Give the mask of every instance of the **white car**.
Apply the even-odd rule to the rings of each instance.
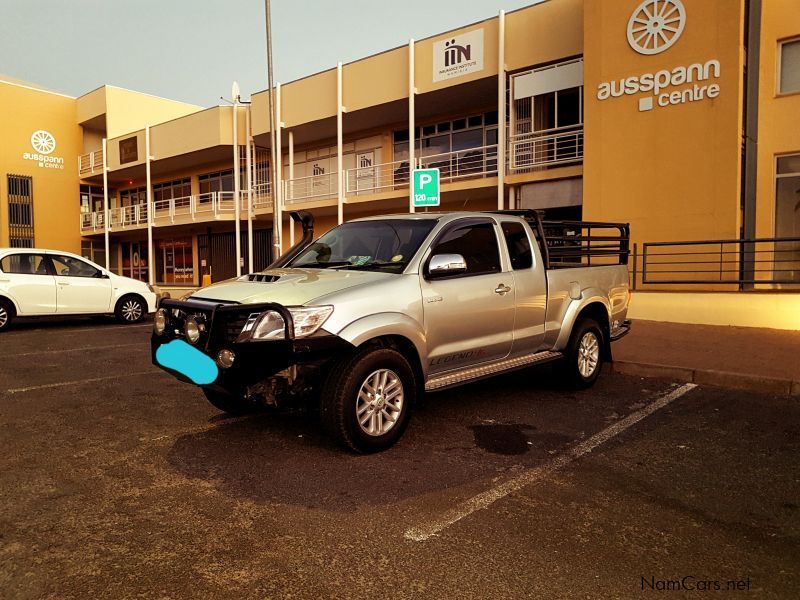
[[[115,314],[118,320],[124,323],[135,323],[156,310],[157,296],[152,287],[146,283],[114,274],[84,258],[67,252],[39,249],[17,248],[0,248],[0,331],[6,330],[15,317],[31,317],[61,315]]]

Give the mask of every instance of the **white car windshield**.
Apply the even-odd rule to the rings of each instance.
[[[382,219],[380,220],[353,222],[340,225],[323,235],[291,261],[287,266],[299,268],[328,268],[369,270],[400,273],[415,254],[436,223],[436,219]]]

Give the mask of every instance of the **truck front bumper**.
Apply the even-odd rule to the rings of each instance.
[[[151,338],[151,356],[153,364],[175,376],[179,380],[197,385],[223,389],[230,392],[240,392],[293,366],[321,366],[353,348],[352,344],[321,329],[311,336],[294,339],[290,312],[285,307],[275,304],[244,305],[215,303],[192,300],[181,301],[166,299],[160,303],[168,315],[168,325],[161,335],[154,332]],[[242,340],[240,335],[244,322],[252,316],[268,310],[279,312],[284,317],[286,327],[284,339],[254,340]],[[194,344],[189,343],[184,332],[184,321],[191,316],[201,320],[206,325],[200,339]]]

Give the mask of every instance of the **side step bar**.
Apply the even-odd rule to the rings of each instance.
[[[491,376],[496,374],[521,368],[536,364],[557,360],[563,356],[561,352],[548,351],[536,352],[513,358],[509,358],[477,366],[449,372],[435,376],[428,380],[425,386],[425,391],[435,391]]]

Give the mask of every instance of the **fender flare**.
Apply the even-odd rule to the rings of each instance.
[[[566,348],[572,333],[577,317],[583,309],[592,304],[598,303],[604,306],[609,322],[611,321],[611,312],[610,303],[607,297],[597,288],[589,288],[582,290],[581,299],[572,301],[565,312],[562,321],[561,329],[553,350],[562,351]]]
[[[5,293],[0,293],[0,299],[6,300],[11,303],[14,308],[15,314],[21,316],[25,316],[20,314],[19,305],[13,297]]]
[[[426,350],[427,342],[421,324],[414,319],[405,314],[396,312],[384,312],[363,317],[345,326],[337,335],[357,347],[372,339],[385,336],[400,336],[409,340],[416,350],[423,373],[427,378]]]

